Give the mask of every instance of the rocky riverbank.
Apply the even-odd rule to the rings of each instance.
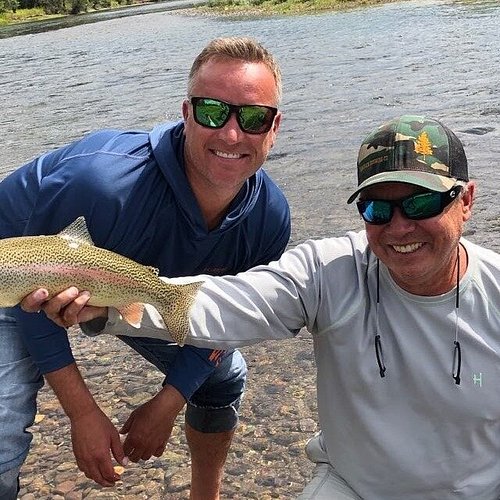
[[[248,387],[241,409],[241,422],[228,458],[222,493],[223,499],[291,499],[296,497],[312,472],[312,465],[305,456],[304,447],[307,440],[316,430],[316,400],[314,363],[310,336],[306,332],[297,338],[282,342],[271,342],[243,349],[249,368]],[[183,416],[179,417],[167,449],[162,457],[127,466],[122,476],[123,480],[114,488],[102,488],[79,472],[72,453],[69,423],[50,388],[46,387],[40,393],[37,419],[32,429],[34,440],[31,452],[22,470],[20,500],[72,500],[91,499],[156,500],[165,499],[180,500],[189,498],[190,468],[190,457],[183,433]],[[70,335],[72,346],[82,372],[96,399],[119,429],[132,410],[154,395],[161,385],[162,377],[159,371],[118,340],[109,336],[86,338],[76,329]]]

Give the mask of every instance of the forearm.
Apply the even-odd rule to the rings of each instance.
[[[118,335],[137,337],[160,338],[174,343],[174,341],[169,334],[158,311],[151,305],[145,304],[144,314],[140,328],[136,328],[130,325],[124,320],[116,309],[111,307],[101,310],[101,315],[91,320],[79,324],[80,327],[87,336],[96,336],[102,334]]]
[[[46,379],[54,391],[66,414],[72,421],[100,409],[86,385],[75,362],[63,368],[44,375]]]
[[[279,261],[233,276],[216,277],[200,276],[189,279],[204,280],[188,313],[189,331],[184,343],[198,347],[216,349],[233,349],[268,340],[276,340],[293,337],[305,326],[313,332],[316,319],[318,303],[318,289],[321,273],[317,268],[315,249],[305,244],[291,251],[285,253]],[[107,322],[103,330],[90,332],[95,335],[101,333],[139,337],[161,338],[172,341],[161,317],[154,307],[146,304],[140,328],[135,328],[124,321],[116,310],[110,308]],[[170,283],[185,283],[184,278],[173,278]],[[88,329],[83,325],[84,332]]]
[[[188,317],[190,329],[184,343],[198,347],[212,349],[232,349],[268,340],[288,338],[294,336],[306,324],[302,302],[298,298],[298,294],[292,283],[286,288],[273,273],[268,273],[268,279],[263,283],[264,288],[259,287],[259,279],[263,273],[252,272],[239,275],[235,277],[214,278],[202,277],[206,280],[199,290],[196,299],[189,312]],[[108,320],[103,330],[90,332],[90,336],[100,333],[138,337],[160,338],[172,341],[159,313],[154,307],[146,304],[140,328],[135,328],[125,322],[115,309],[110,308]]]

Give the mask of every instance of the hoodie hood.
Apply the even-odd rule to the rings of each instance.
[[[175,123],[163,124],[156,127],[149,133],[149,138],[155,159],[161,171],[171,188],[173,197],[195,234],[200,237],[207,237],[208,234],[218,236],[232,228],[243,220],[253,208],[258,198],[263,180],[263,173],[261,169],[248,179],[232,203],[226,216],[218,227],[209,232],[197,201],[191,188],[185,172],[184,163],[184,121]]]

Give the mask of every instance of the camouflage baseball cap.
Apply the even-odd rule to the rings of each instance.
[[[384,182],[401,182],[420,186],[432,191],[445,192],[452,188],[458,180],[468,181],[467,159],[461,142],[453,132],[437,120],[415,115],[403,115],[378,127],[367,136],[360,147],[357,164],[358,172],[358,189],[348,198],[348,203],[353,202],[359,192],[369,186]]]

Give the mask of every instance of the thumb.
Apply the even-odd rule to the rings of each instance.
[[[116,460],[119,463],[123,466],[126,466],[128,463],[128,459],[125,455],[121,441],[119,435],[115,433],[111,438],[111,451],[113,456]]]
[[[36,313],[40,311],[42,305],[48,298],[49,292],[45,289],[37,289],[22,300],[20,304],[22,309],[26,312]]]

